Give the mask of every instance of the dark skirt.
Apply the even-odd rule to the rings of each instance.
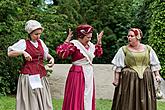
[[[120,76],[120,80],[119,85],[115,88],[114,99],[113,97],[112,109],[110,110],[157,110],[156,103],[156,96],[154,83],[153,74],[149,68],[148,68],[145,70],[143,75],[143,79],[141,79],[139,78],[137,73],[132,69],[126,68],[124,68]]]

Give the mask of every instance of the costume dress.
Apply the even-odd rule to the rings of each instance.
[[[145,50],[141,52],[133,52],[129,50],[127,46],[124,46],[120,48],[112,61],[112,63],[114,66],[113,70],[118,72],[122,72],[120,74],[120,79],[119,84],[115,89],[114,97],[113,99],[112,110],[156,110],[156,97],[154,84],[153,71],[156,71],[161,69],[159,60],[158,60],[157,56],[154,51],[150,46],[146,45],[145,46]]]
[[[53,110],[51,97],[49,85],[46,75],[47,74],[44,66],[43,63],[44,57],[46,60],[48,53],[48,49],[42,40],[40,39],[35,42],[28,40],[21,39],[21,40],[16,43],[8,48],[8,51],[16,50],[19,51],[25,51],[31,55],[32,59],[32,61],[28,61],[24,60],[24,63],[21,69],[18,81],[17,89],[16,104],[16,110]],[[34,85],[36,80],[40,82],[41,85],[39,86]]]
[[[63,105],[62,110],[95,110],[95,88],[94,83],[93,70],[92,61],[95,56],[99,56],[102,54],[102,50],[101,45],[94,45],[94,44],[90,42],[88,43],[89,47],[88,49],[83,46],[78,40],[73,40],[68,43],[65,43],[58,46],[56,50],[58,55],[63,59],[68,57],[71,56],[72,60],[72,65],[69,71],[66,82],[65,89]]]

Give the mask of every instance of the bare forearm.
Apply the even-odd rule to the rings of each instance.
[[[156,76],[160,76],[159,71],[154,71],[154,75]]]
[[[8,51],[8,56],[11,57],[16,57],[23,54],[24,51],[10,51],[9,53]]]
[[[48,61],[49,60],[52,58],[53,58],[49,53],[47,56]]]
[[[114,78],[118,80],[120,75],[120,73],[119,72],[115,72]]]
[[[49,59],[49,64],[46,64],[50,67],[52,67],[54,64],[54,59],[49,53],[47,56],[48,61]]]

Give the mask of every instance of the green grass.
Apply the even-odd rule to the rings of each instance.
[[[14,97],[0,96],[0,110],[15,110],[15,98]]]
[[[165,101],[158,101],[158,110],[165,110]]]
[[[13,96],[0,96],[0,110],[15,110],[15,102],[16,104],[15,100],[15,97]],[[101,100],[97,100],[96,103],[96,107],[97,109],[95,110],[111,110],[111,107],[112,101],[108,100],[99,99]],[[53,104],[54,110],[61,110],[62,102],[64,100],[60,99],[53,99]],[[158,101],[158,109],[156,110],[165,110],[165,101]]]

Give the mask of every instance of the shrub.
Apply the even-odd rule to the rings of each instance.
[[[164,20],[165,16],[165,2],[155,1],[150,5],[150,9],[151,8],[153,14],[151,18],[148,22],[150,22],[151,23],[149,33],[149,40],[148,38],[149,43],[153,48],[156,52],[160,61],[161,67],[162,67],[161,71],[161,75],[165,78],[165,47],[164,49],[165,45],[165,18]]]

